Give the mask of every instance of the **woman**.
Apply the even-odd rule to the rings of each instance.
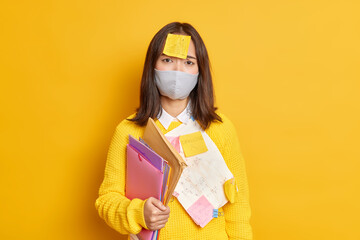
[[[150,44],[147,53],[141,83],[140,106],[135,113],[118,124],[110,145],[107,160],[104,179],[99,191],[99,196],[95,204],[101,218],[105,220],[107,224],[122,234],[138,234],[142,228],[153,230],[161,229],[159,239],[252,239],[251,227],[249,223],[250,215],[250,209],[248,197],[248,187],[245,167],[234,126],[226,116],[217,112],[214,106],[213,87],[207,50],[198,32],[190,24],[174,22],[165,26],[155,35]],[[129,134],[137,138],[142,137],[147,121],[149,117],[153,118],[160,129],[165,134],[193,122],[214,144],[215,148],[212,150],[219,152],[222,160],[235,179],[236,184],[231,180],[230,190],[223,190],[227,193],[231,190],[235,192],[228,202],[217,210],[219,214],[201,226],[179,198],[174,196],[167,207],[154,197],[144,200],[136,199],[130,200],[125,197],[126,148]],[[165,54],[164,49],[167,41],[171,35],[184,38],[190,35],[187,54],[184,58],[176,57],[178,55]],[[236,190],[232,189],[231,186],[235,186]],[[178,87],[172,88],[173,84]]]

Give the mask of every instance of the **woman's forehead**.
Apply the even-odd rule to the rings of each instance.
[[[189,55],[195,58],[196,58],[196,52],[195,45],[193,41],[194,40],[191,40],[189,45],[188,54],[186,55],[190,56]]]

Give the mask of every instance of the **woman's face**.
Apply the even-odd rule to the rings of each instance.
[[[183,59],[166,55],[162,53],[158,59],[157,60],[155,66],[156,69],[162,71],[180,71],[192,74],[197,74],[199,70],[196,57],[195,46],[192,40],[191,39],[189,46],[188,52],[187,59]]]

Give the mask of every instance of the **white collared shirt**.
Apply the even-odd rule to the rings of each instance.
[[[180,114],[175,117],[172,116],[168,113],[162,108],[162,112],[160,117],[158,117],[159,122],[161,123],[166,130],[168,129],[172,121],[179,121],[183,123],[187,123],[191,118],[191,114],[190,101],[189,101],[186,107]]]

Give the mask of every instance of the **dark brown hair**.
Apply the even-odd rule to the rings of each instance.
[[[222,121],[221,117],[215,113],[216,109],[218,108],[214,107],[214,98],[212,78],[210,70],[210,64],[208,54],[203,40],[193,26],[187,23],[173,22],[168,24],[158,31],[151,41],[147,51],[142,77],[141,81],[140,98],[140,105],[134,118],[128,120],[136,122],[138,125],[142,126],[146,125],[148,118],[156,118],[162,110],[160,100],[160,94],[157,88],[154,78],[154,70],[156,63],[162,52],[168,33],[189,35],[193,41],[195,46],[197,62],[199,67],[198,83],[189,95],[190,96],[192,115],[195,120],[197,120],[200,125],[204,130],[209,127],[212,121]]]

